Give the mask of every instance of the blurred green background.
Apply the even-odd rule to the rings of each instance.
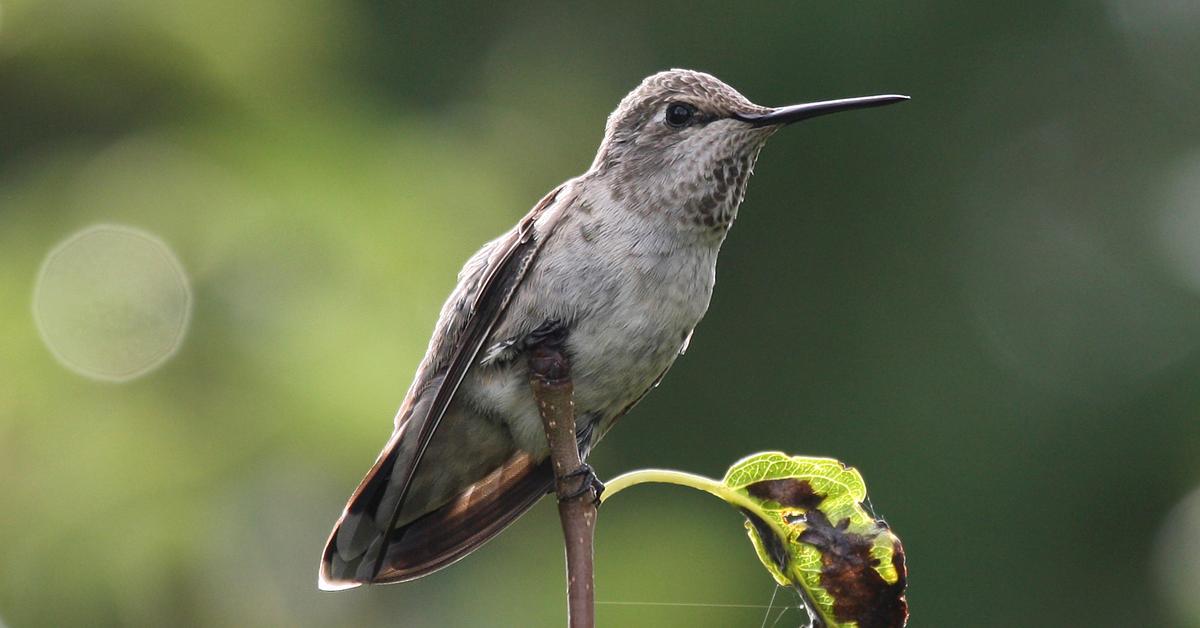
[[[326,594],[315,590],[318,553],[345,499],[379,450],[460,264],[483,242],[508,228],[551,186],[588,168],[607,114],[644,75],[675,66],[711,71],[763,105],[898,91],[914,96],[906,105],[819,119],[782,133],[766,149],[720,263],[715,300],[686,357],[592,457],[602,477],[650,465],[717,475],[740,456],[766,449],[838,457],[863,471],[876,507],[906,541],[914,626],[1200,626],[1200,2],[1159,0],[1029,2],[713,3],[516,4],[309,0],[0,0],[0,539],[0,622],[8,626],[560,626],[565,613],[557,515],[549,500],[462,563],[416,583]],[[39,336],[30,305],[39,266],[57,242],[94,223],[129,225],[161,237],[177,254],[194,293],[190,328],[179,352],[160,369],[122,385],[86,379],[58,364]],[[597,598],[603,602],[767,604],[774,586],[756,561],[737,513],[705,496],[666,488],[635,490],[606,506],[598,532]],[[759,626],[764,609],[600,605],[602,626]]]

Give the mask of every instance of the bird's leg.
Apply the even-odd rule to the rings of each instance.
[[[560,501],[567,501],[576,499],[586,494],[589,490],[594,491],[593,504],[599,507],[605,486],[596,474],[593,468],[588,463],[581,463],[579,467],[561,476],[562,480],[573,480],[577,478],[582,478],[577,488],[559,496]]]

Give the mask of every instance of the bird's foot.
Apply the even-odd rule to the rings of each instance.
[[[580,497],[589,491],[594,491],[593,505],[599,506],[605,485],[598,477],[591,466],[586,463],[582,463],[579,467],[574,470],[563,475],[560,480],[566,481],[581,478],[578,488],[565,493],[559,493],[559,501],[569,501]]]

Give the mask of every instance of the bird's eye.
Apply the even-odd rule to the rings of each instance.
[[[669,104],[666,111],[665,120],[668,125],[677,128],[682,128],[691,122],[697,110],[692,105],[685,103],[678,102]]]

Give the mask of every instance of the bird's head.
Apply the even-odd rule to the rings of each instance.
[[[605,136],[591,170],[606,179],[616,195],[627,196],[630,203],[647,205],[649,209],[676,209],[671,205],[695,205],[683,209],[703,226],[726,227],[744,194],[746,180],[765,141],[778,130],[793,122],[840,111],[885,105],[908,99],[904,96],[887,95],[818,102],[774,108],[756,105],[727,84],[706,73],[676,69],[650,75],[621,101],[608,120]]]

